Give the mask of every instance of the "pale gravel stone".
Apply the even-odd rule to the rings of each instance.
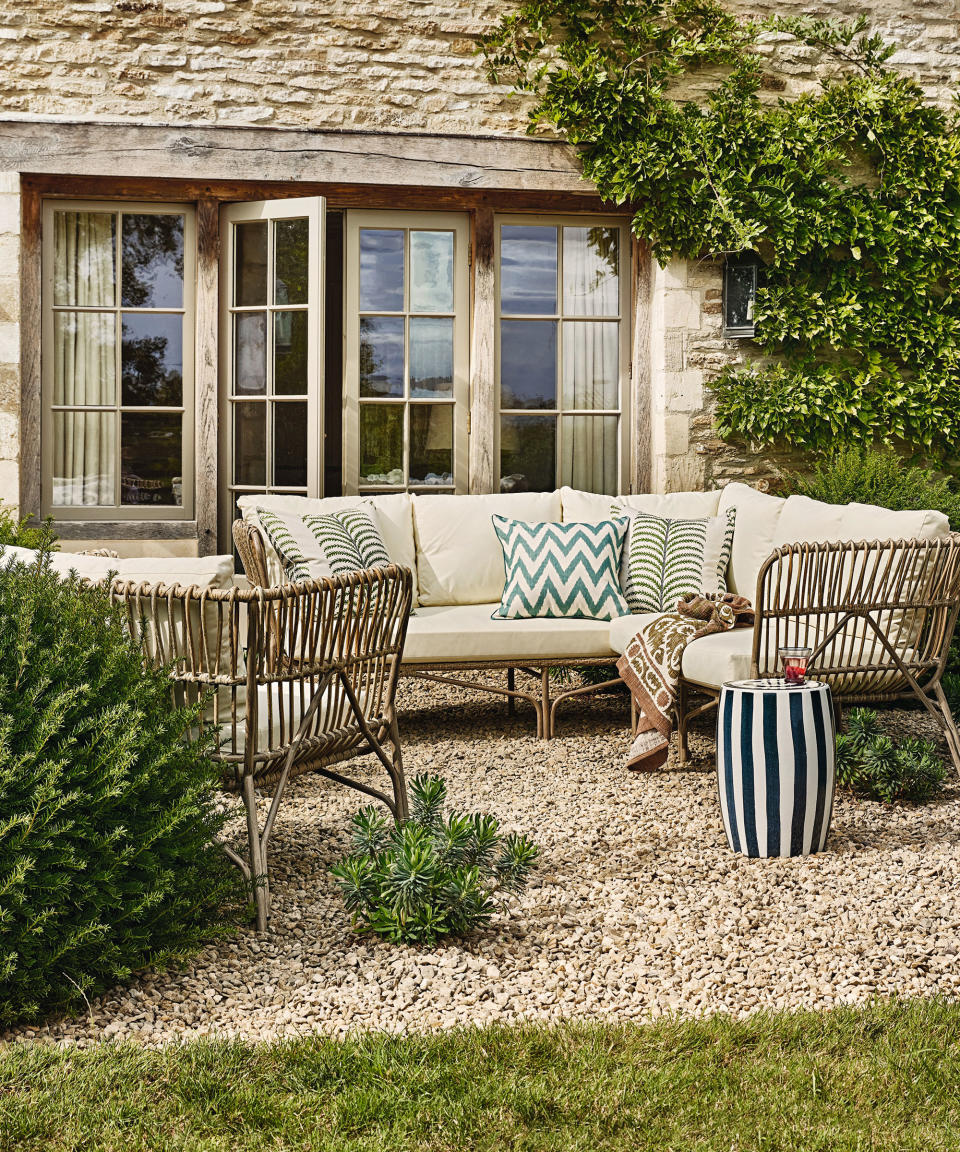
[[[670,1013],[743,1015],[760,1009],[823,1008],[894,994],[956,997],[960,991],[960,932],[954,897],[960,883],[960,789],[952,776],[945,798],[932,806],[891,808],[839,796],[826,852],[811,858],[753,861],[729,852],[721,829],[710,742],[695,735],[693,767],[645,775],[629,774],[622,767],[628,737],[626,699],[616,696],[569,707],[552,744],[534,741],[530,714],[509,719],[501,702],[442,686],[403,682],[400,697],[407,775],[427,770],[444,775],[456,806],[492,811],[507,827],[532,833],[542,849],[542,864],[515,910],[488,933],[419,950],[354,935],[327,869],[347,848],[347,822],[361,798],[314,777],[295,782],[277,822],[273,852],[275,907],[272,934],[260,939],[250,928],[202,950],[183,970],[145,974],[135,985],[105,993],[83,1016],[10,1032],[2,1040],[34,1040],[84,1048],[105,1037],[153,1046],[205,1035],[262,1040],[320,1032],[336,1036],[372,1028],[392,1033],[521,1020],[555,1021],[573,1017],[644,1020]],[[913,712],[893,714],[895,724],[930,734],[928,720]]]

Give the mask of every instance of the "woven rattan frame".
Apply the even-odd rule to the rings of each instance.
[[[395,707],[395,691],[412,598],[412,576],[406,568],[391,567],[278,587],[229,590],[116,582],[111,597],[124,606],[130,631],[140,639],[146,664],[169,669],[176,702],[193,704],[203,697],[203,724],[212,724],[221,737],[213,757],[222,769],[224,786],[241,794],[247,812],[248,859],[225,845],[224,849],[252,886],[259,931],[265,930],[270,907],[268,848],[273,826],[289,779],[306,772],[316,772],[383,802],[395,818],[407,817],[407,801]],[[377,756],[391,784],[389,794],[334,770],[334,765],[367,753]],[[270,792],[270,807],[261,828],[256,809],[256,789]]]
[[[942,729],[955,767],[960,773],[960,735],[944,694],[941,682],[960,609],[960,534],[954,533],[938,541],[898,540],[825,544],[797,543],[778,548],[765,562],[758,575],[752,657],[752,676],[778,676],[778,650],[785,645],[811,647],[809,675],[830,685],[837,708],[850,704],[919,702]],[[682,678],[677,703],[681,762],[687,758],[687,735],[690,721],[715,707],[720,689]],[[693,703],[692,696],[707,694],[708,701]]]
[[[401,665],[401,675],[506,697],[511,715],[518,699],[529,703],[535,711],[537,737],[550,740],[555,734],[558,710],[562,704],[576,697],[604,691],[623,683],[616,674],[604,682],[570,688],[560,688],[551,681],[550,670],[558,668],[575,669],[590,666],[609,666],[614,673],[617,657],[568,658],[544,656],[533,664],[526,660],[494,660],[463,662],[405,663]],[[267,586],[269,581],[265,540],[259,529],[252,523],[239,519],[233,523],[233,538],[247,577],[252,585]],[[507,686],[455,676],[458,671],[490,672],[507,671]],[[527,688],[517,688],[517,671],[527,675],[532,682]]]

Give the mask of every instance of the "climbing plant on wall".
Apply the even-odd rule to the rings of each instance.
[[[742,20],[712,0],[523,0],[482,43],[491,76],[534,96],[530,128],[548,124],[578,148],[584,172],[605,199],[632,206],[634,232],[650,243],[659,261],[755,252],[763,267],[756,308],[758,355],[724,370],[714,384],[718,431],[760,443],[822,450],[840,443],[888,442],[934,457],[955,453],[960,443],[960,144],[957,114],[925,105],[919,85],[887,64],[893,49],[868,32],[864,19],[844,26],[805,18]],[[817,90],[789,99],[776,93],[766,54],[790,38],[823,53],[825,78]]]

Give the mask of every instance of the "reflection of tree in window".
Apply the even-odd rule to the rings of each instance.
[[[122,305],[126,307],[183,307],[184,239],[184,218],[179,215],[124,214],[122,232]]]
[[[166,369],[168,339],[161,336],[145,336],[131,339],[125,335],[122,344],[122,383],[124,404],[134,406],[179,406],[182,398],[182,373],[174,368]]]

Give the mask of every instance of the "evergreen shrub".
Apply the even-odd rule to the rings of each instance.
[[[3,560],[0,553],[0,1025],[80,1005],[84,998],[128,978],[133,971],[187,953],[224,926],[226,906],[237,896],[236,872],[213,842],[224,820],[215,807],[208,735],[193,743],[183,738],[191,712],[173,707],[168,677],[163,670],[146,671],[105,590],[55,576],[45,555],[29,565]]]
[[[866,709],[855,709],[849,713],[847,732],[837,735],[837,780],[839,785],[850,789],[857,795],[889,804],[900,801],[927,803],[941,793],[947,770],[932,742],[920,739],[907,739],[896,742],[881,729],[876,712]]]

